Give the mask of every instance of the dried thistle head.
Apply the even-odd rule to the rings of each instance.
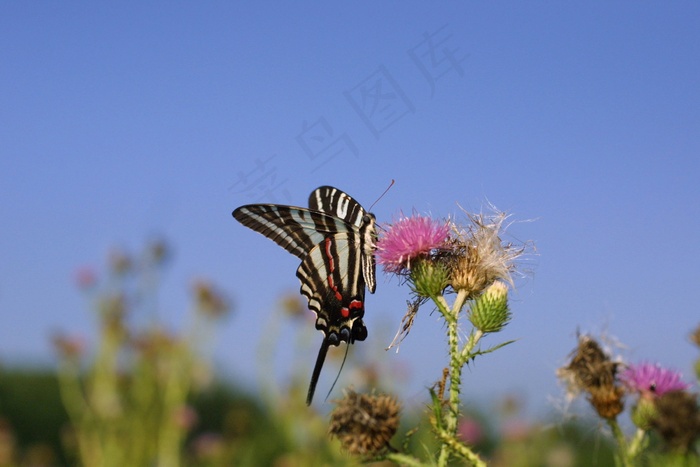
[[[614,384],[618,363],[612,361],[608,355],[603,351],[598,342],[589,336],[584,335],[579,337],[579,343],[576,349],[571,354],[572,357],[570,362],[566,367],[559,369],[560,377],[564,378],[573,392],[587,391],[592,388],[610,385]]]
[[[690,338],[691,340],[696,346],[700,347],[700,324],[691,334]]]
[[[598,387],[591,387],[589,390],[589,401],[598,414],[605,419],[614,419],[624,410],[624,401],[623,403],[624,390],[622,387],[613,385],[606,385]]]
[[[465,230],[453,224],[454,237],[452,242],[450,254],[451,272],[451,284],[455,291],[465,290],[470,298],[476,297],[490,285],[499,279],[512,285],[511,273],[515,270],[515,260],[524,253],[524,248],[502,243],[500,236],[503,232],[503,224],[507,217],[505,213],[499,212],[491,216],[480,214],[468,215],[471,223]]]
[[[279,305],[283,313],[292,318],[303,318],[307,317],[307,308],[301,297],[298,293],[285,293],[279,300]]]
[[[121,250],[115,249],[110,252],[108,260],[110,270],[114,275],[118,277],[122,277],[133,270],[134,264],[134,260],[125,252]]]
[[[345,394],[343,399],[336,401],[336,407],[331,414],[329,430],[330,435],[339,439],[343,448],[353,455],[368,457],[382,453],[385,449],[391,449],[389,444],[398,427],[400,406],[396,399],[388,395],[375,395],[359,394],[351,390]]]
[[[230,304],[226,297],[209,282],[202,280],[196,280],[193,286],[193,292],[197,311],[204,316],[212,318],[217,318],[226,314],[230,309]]]
[[[172,253],[171,249],[165,240],[161,238],[157,238],[152,240],[147,247],[146,254],[148,258],[153,264],[158,265],[162,265],[168,260]]]
[[[623,401],[624,389],[617,384],[616,376],[619,363],[613,362],[594,339],[588,336],[580,336],[578,346],[572,354],[571,362],[566,366],[558,370],[558,375],[567,385],[568,390],[573,394],[577,394],[583,391],[588,393],[590,402],[601,417],[608,419],[612,419],[622,412],[624,406]]]
[[[694,444],[700,437],[700,410],[698,406],[697,395],[681,390],[675,390],[666,393],[655,399],[655,416],[651,421],[651,426],[657,431],[672,450],[685,454],[693,448]]]

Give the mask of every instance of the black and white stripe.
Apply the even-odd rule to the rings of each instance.
[[[377,236],[374,215],[366,212],[358,202],[342,191],[329,186],[323,186],[313,191],[309,198],[309,209],[290,206],[263,204],[241,206],[233,212],[233,216],[244,225],[266,236],[302,260],[296,274],[301,283],[300,292],[308,299],[308,307],[317,314],[315,327],[325,334],[314,370],[307,398],[307,405],[311,402],[317,381],[329,346],[336,346],[343,342],[350,343],[366,339],[367,330],[363,322],[365,286],[373,293],[376,287],[374,250]]]

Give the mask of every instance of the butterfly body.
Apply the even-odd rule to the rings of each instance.
[[[364,315],[365,289],[373,293],[376,287],[374,250],[377,239],[374,215],[365,211],[358,202],[342,191],[327,185],[313,191],[309,198],[309,208],[268,204],[245,205],[237,208],[232,215],[244,225],[266,236],[302,260],[296,274],[301,283],[300,291],[307,299],[309,308],[316,313],[316,329],[323,331],[324,337],[314,369],[307,397],[307,405],[311,402],[319,375],[329,346],[337,346],[342,342],[350,344],[367,338],[367,330],[362,319]]]

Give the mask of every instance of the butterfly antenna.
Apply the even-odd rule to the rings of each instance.
[[[385,190],[372,204],[369,209],[369,211],[371,211],[375,204],[390,190],[393,185],[394,185],[395,181],[396,180],[392,179],[389,185]]]
[[[327,395],[326,396],[326,400],[327,400],[335,386],[339,378],[340,374],[341,373],[347,358],[350,345],[346,342],[346,351],[339,370],[334,381],[333,382],[331,387]]]
[[[314,395],[315,390],[320,374],[322,368],[326,357],[329,346],[328,340],[324,339],[320,348],[314,369],[312,375],[306,401],[308,407],[311,403]]]

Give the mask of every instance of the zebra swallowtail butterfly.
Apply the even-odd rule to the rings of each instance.
[[[349,344],[367,339],[367,330],[362,320],[364,313],[365,285],[372,294],[376,289],[374,249],[377,238],[374,215],[365,211],[359,203],[341,190],[328,186],[321,186],[309,195],[309,209],[291,206],[268,204],[256,204],[242,206],[233,211],[233,217],[244,225],[264,235],[301,259],[301,264],[295,272],[301,283],[300,293],[308,299],[308,308],[316,313],[316,329],[322,331],[324,336],[312,375],[306,401],[310,405],[329,346],[337,346],[342,342]]]

